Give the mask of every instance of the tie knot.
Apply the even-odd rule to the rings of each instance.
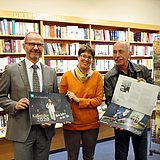
[[[35,63],[33,66],[32,64],[32,67],[35,71],[38,67]]]

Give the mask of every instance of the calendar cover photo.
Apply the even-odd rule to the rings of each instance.
[[[114,103],[110,103],[106,110],[106,111],[101,118],[100,121],[101,122],[113,127],[118,127],[127,130],[136,134],[140,136],[144,130],[147,124],[150,117],[150,116],[147,115],[127,108],[123,106],[120,106]]]
[[[36,124],[51,123],[55,123],[72,122],[73,120],[72,112],[70,106],[70,105],[65,94],[53,93],[35,92],[29,92],[29,102],[30,100],[29,111],[30,117],[32,124]]]

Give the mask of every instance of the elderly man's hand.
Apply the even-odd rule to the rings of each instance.
[[[147,81],[143,78],[137,77],[138,82],[142,81],[145,82]]]

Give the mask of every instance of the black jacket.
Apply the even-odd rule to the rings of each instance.
[[[109,104],[112,98],[116,84],[120,73],[118,67],[116,65],[105,75],[104,80],[104,90],[106,101],[105,101],[107,105]],[[151,74],[150,74],[148,69],[145,66],[136,64],[129,61],[129,71],[133,73],[131,77],[134,78],[138,78],[136,77],[143,78],[145,79],[147,83],[153,83],[152,81]]]

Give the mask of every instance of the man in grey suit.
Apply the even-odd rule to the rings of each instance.
[[[41,63],[39,60],[42,54],[44,46],[44,39],[39,34],[34,32],[30,32],[25,36],[23,47],[26,52],[26,56],[24,60],[19,63],[13,64],[6,66],[5,70],[1,77],[0,84],[0,105],[9,115],[9,121],[8,119],[6,138],[13,141],[13,144],[15,160],[48,160],[51,140],[55,133],[55,124],[48,124],[48,123],[40,125],[32,125],[29,116],[29,107],[28,92],[33,90],[33,70],[32,65],[35,64],[38,66],[37,70],[39,81],[40,88],[40,92],[58,92],[57,82],[57,78],[56,74],[55,69],[49,67]]]

